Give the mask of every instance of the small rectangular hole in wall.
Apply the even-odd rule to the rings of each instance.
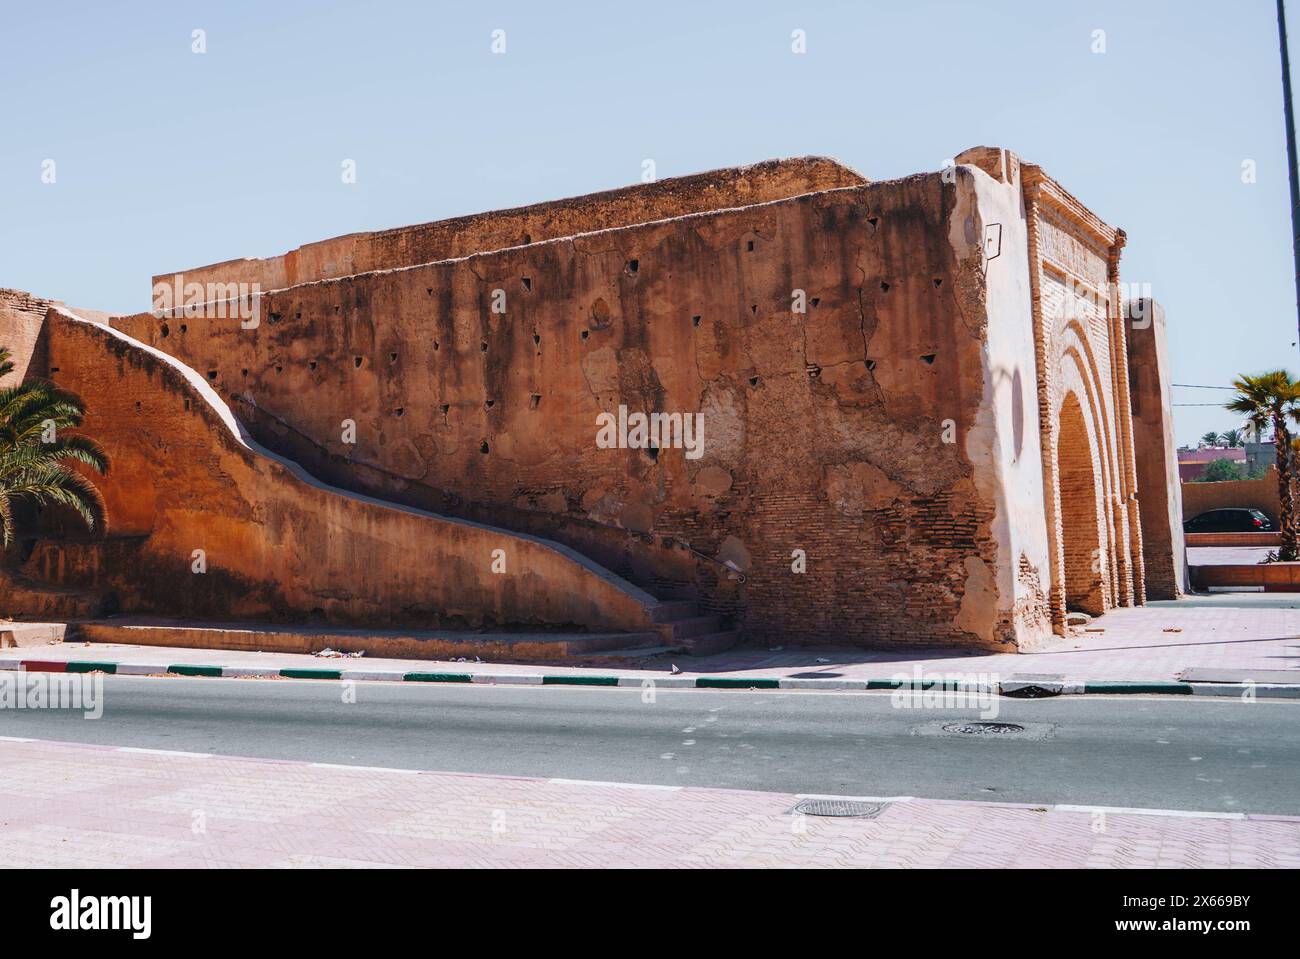
[[[491,409],[495,404],[495,399],[487,399],[485,402],[485,409]]]
[[[450,408],[449,404],[442,404],[440,408],[441,413],[445,416],[448,414]]]
[[[820,302],[820,298],[814,296],[810,301],[812,307],[816,308]]]
[[[354,367],[359,368],[362,366],[363,358],[360,356],[354,356]]]
[[[539,394],[530,394],[529,409],[534,410],[538,409],[542,396]]]
[[[531,291],[532,287],[532,281],[530,277],[526,276],[522,278],[522,283],[526,291]]]
[[[751,252],[754,250],[755,246],[753,239],[747,242],[747,252]]]
[[[633,274],[637,273],[639,269],[639,259],[632,259],[628,261],[628,271]]]
[[[866,369],[873,372],[876,367],[876,361],[872,359],[866,359],[865,362]]]
[[[394,415],[399,418],[404,415],[404,407],[399,407],[394,409]]]
[[[488,345],[487,341],[481,341],[481,352],[487,352],[488,348]]]
[[[390,362],[396,362],[398,356],[398,352],[390,352],[389,354]]]
[[[696,315],[692,317],[692,323],[694,327],[699,327],[701,320],[701,315]]]
[[[925,354],[921,356],[921,359],[928,364],[933,364],[936,358],[936,354]]]
[[[890,288],[890,284],[885,281],[881,281],[880,286],[881,292],[885,293],[889,292]]]

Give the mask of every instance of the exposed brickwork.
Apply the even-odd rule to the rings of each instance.
[[[1062,633],[1067,605],[1093,605],[1098,612],[1111,606],[1144,603],[1141,545],[1128,390],[1127,354],[1119,294],[1118,262],[1125,235],[1103,223],[1035,165],[1023,165],[1029,244],[1048,531],[1053,555],[1051,598],[1053,628]],[[1089,495],[1078,487],[1089,474],[1095,487]],[[1062,412],[1069,402],[1080,413],[1077,419]],[[1088,503],[1096,499],[1096,521]],[[1067,419],[1076,425],[1067,432]]]

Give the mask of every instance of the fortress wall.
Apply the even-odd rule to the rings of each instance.
[[[40,298],[20,290],[0,289],[0,345],[8,348],[11,353],[10,361],[14,364],[13,372],[0,379],[0,387],[17,385],[28,376],[45,376],[49,369],[43,332],[45,312],[52,301]]]
[[[81,395],[88,408],[82,430],[102,444],[112,461],[108,476],[97,480],[107,504],[109,540],[67,546],[42,559],[41,579],[59,587],[112,589],[122,611],[218,620],[258,618],[381,626],[579,625],[602,629],[647,629],[651,598],[559,546],[475,524],[427,515],[331,490],[246,442],[226,406],[192,371],[114,331],[51,308],[45,322],[56,383]],[[114,543],[130,551],[105,563],[96,558]],[[504,551],[504,574],[493,569],[493,550]],[[202,550],[206,571],[195,571],[195,550]]]
[[[1011,403],[1007,386],[990,387],[991,375],[1020,370],[1025,384],[1029,333],[1020,293],[998,293],[997,322],[1018,329],[991,353],[977,181],[983,174],[960,167],[950,183],[936,173],[530,244],[406,269],[369,273],[286,288],[265,298],[259,327],[241,330],[238,321],[136,316],[114,324],[191,365],[230,401],[262,440],[337,483],[530,531],[541,530],[649,586],[699,595],[707,609],[736,615],[754,640],[873,646],[937,643],[984,648],[1011,643],[1034,617],[1012,609],[1033,602],[1024,553],[1034,554],[1032,484],[1016,469],[1017,494],[1005,494],[1006,469],[977,476],[1012,443],[993,404]],[[596,445],[597,415],[624,407],[633,412],[700,413],[703,421],[703,456],[689,460],[683,450],[602,449]],[[806,313],[792,312],[793,290],[806,293]],[[1025,246],[1002,251],[1012,269]],[[1041,575],[1041,555],[1026,560]]]
[[[669,179],[591,195],[376,232],[352,234],[305,245],[281,256],[262,259],[238,259],[182,271],[186,283],[258,284],[264,292],[323,279],[421,264],[583,233],[717,209],[760,203],[816,191],[860,184],[864,178],[835,161],[820,156],[774,161]],[[173,272],[153,277],[153,284],[172,282]]]

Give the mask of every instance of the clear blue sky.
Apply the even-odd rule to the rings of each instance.
[[[584,193],[639,181],[644,158],[654,158],[661,177],[789,155],[831,154],[876,180],[929,170],[968,145],[1001,144],[1042,165],[1103,218],[1129,233],[1122,278],[1148,284],[1167,310],[1174,381],[1225,386],[1234,373],[1284,365],[1299,372],[1276,30],[1272,0],[1221,2],[764,2],[550,3],[282,2],[0,3],[0,283],[88,307],[124,312],[148,309],[151,274],[241,256],[271,256],[313,239]],[[1236,424],[1220,409],[1181,406],[1175,413],[1179,443]],[[1227,394],[1179,388],[1175,402],[1215,402]],[[340,183],[344,158],[357,161],[357,184]],[[790,52],[793,29],[806,30],[807,54]],[[506,30],[506,55],[491,53],[491,31]],[[207,53],[191,53],[191,31],[206,30]],[[56,184],[41,183],[43,160],[56,160]],[[1257,183],[1241,183],[1244,159],[1257,163]],[[1106,53],[1091,52],[1095,29],[1106,31]],[[1299,2],[1292,12],[1292,37],[1300,37]]]

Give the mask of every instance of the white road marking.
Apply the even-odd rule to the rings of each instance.
[[[419,774],[422,770],[403,768],[343,764],[335,763],[313,762],[309,765],[314,768],[345,770],[350,771],[363,771],[408,774]]]
[[[672,785],[644,784],[606,781],[595,781],[559,778],[551,778],[545,781],[551,784],[566,785],[589,786],[608,788],[618,788],[642,790],[653,790],[674,792],[679,791],[684,787]]]
[[[1128,807],[1117,807],[1063,804],[1057,804],[1048,807],[1056,811],[1091,813],[1101,812],[1116,815],[1144,815],[1186,818],[1244,819],[1246,814],[1238,812],[1217,812]]]
[[[199,758],[210,758],[214,755],[210,753],[191,752],[175,750],[138,747],[117,747],[115,751],[122,752],[171,756],[176,757]]]

